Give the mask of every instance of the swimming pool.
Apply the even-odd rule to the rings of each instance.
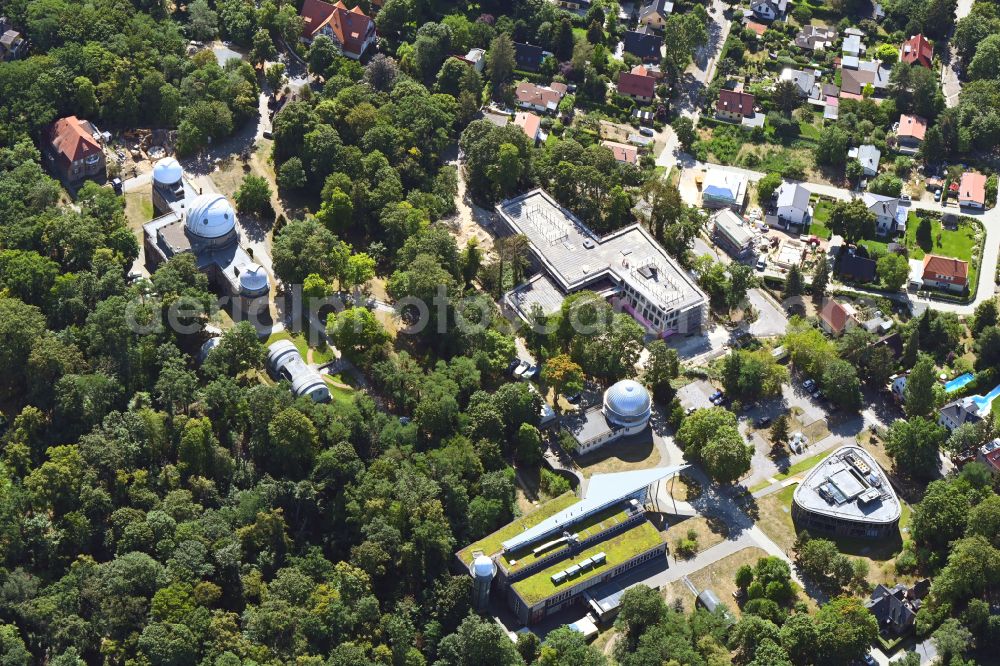
[[[944,388],[947,393],[955,392],[963,388],[974,379],[974,375],[971,373],[965,373],[945,383]]]
[[[977,405],[981,414],[989,413],[992,401],[1000,395],[1000,385],[998,385],[985,396],[973,396],[972,399]]]

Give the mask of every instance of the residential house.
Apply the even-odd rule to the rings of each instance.
[[[831,47],[837,36],[836,30],[819,26],[810,25],[803,28],[793,40],[793,44],[797,47],[802,49],[811,51],[824,50]]]
[[[772,21],[782,16],[786,10],[788,0],[752,0],[750,4],[750,9],[754,16],[762,20],[768,21]]]
[[[1000,438],[996,438],[980,447],[977,460],[988,467],[995,476],[1000,475]]]
[[[635,68],[630,72],[622,72],[619,76],[617,86],[617,90],[620,95],[631,97],[638,101],[647,103],[652,101],[655,95],[655,79],[645,74],[645,69],[640,67]]]
[[[861,283],[875,282],[876,272],[876,262],[866,256],[862,256],[855,248],[849,248],[841,253],[835,264],[834,273],[846,281]]]
[[[601,145],[609,149],[613,154],[616,161],[627,164],[637,166],[639,161],[638,150],[636,146],[606,140],[601,142]]]
[[[534,143],[538,143],[540,139],[541,129],[541,118],[535,114],[530,112],[521,111],[516,113],[514,119],[514,124],[521,128],[527,137]]]
[[[977,423],[983,420],[984,416],[990,412],[990,404],[986,405],[985,412],[981,410],[980,406],[976,399],[982,396],[967,396],[947,403],[939,411],[938,423],[950,432],[962,425],[968,423]]]
[[[23,57],[27,51],[27,40],[16,30],[10,27],[10,24],[5,17],[0,17],[0,61],[8,61],[17,59]]]
[[[58,120],[49,125],[45,133],[45,141],[44,150],[48,159],[49,167],[63,180],[68,183],[76,182],[86,178],[103,177],[106,173],[106,162],[99,131],[91,122],[79,119],[75,116],[69,116]]]
[[[927,128],[927,120],[917,115],[901,114],[896,132],[897,144],[898,150],[902,152],[915,153],[919,148],[925,136]]]
[[[849,56],[859,57],[865,54],[866,50],[866,46],[862,41],[861,36],[853,34],[848,34],[844,39],[842,45],[842,55]]]
[[[847,330],[859,325],[856,308],[849,304],[842,304],[833,299],[828,299],[818,313],[821,328],[830,335],[839,336]]]
[[[643,25],[654,28],[661,29],[665,26],[666,20],[673,11],[674,3],[667,0],[646,0],[639,10],[638,20]]]
[[[835,121],[839,119],[839,97],[827,95],[824,99],[824,107],[823,116],[825,120]]]
[[[585,12],[589,10],[591,5],[591,0],[551,0],[552,3],[558,7],[571,11],[583,11]]]
[[[865,606],[877,620],[880,633],[889,638],[895,637],[905,634],[913,627],[918,612],[922,604],[922,600],[930,590],[930,582],[925,579],[917,582],[911,589],[900,583],[891,588],[878,584],[873,591],[869,600],[865,602]]]
[[[727,207],[712,214],[712,238],[715,243],[735,258],[740,260],[749,258],[753,254],[754,242],[756,235],[750,225],[746,224],[743,218]]]
[[[857,68],[841,67],[841,98],[861,99],[866,86],[870,85],[876,94],[883,94],[888,85],[891,70],[881,66],[880,61],[861,61],[857,63]]]
[[[478,73],[482,73],[485,66],[485,50],[480,48],[471,48],[465,56],[454,55],[453,57],[467,63],[475,69]]]
[[[755,39],[758,39],[762,37],[766,31],[768,26],[764,24],[753,21],[746,17],[744,17],[743,24],[744,22],[744,27],[755,35]]]
[[[554,82],[548,86],[540,86],[530,82],[521,82],[515,90],[515,100],[518,107],[544,113],[549,112],[555,113],[558,109],[559,104],[567,92],[567,88],[565,84]]]
[[[985,208],[986,202],[986,182],[987,178],[984,174],[972,172],[964,172],[961,178],[959,186],[958,202],[961,207],[967,207],[981,209]]]
[[[798,183],[783,181],[776,193],[778,218],[787,225],[804,226],[811,216],[811,210],[809,205],[810,193],[805,187]]]
[[[917,64],[931,69],[933,65],[933,46],[922,34],[918,34],[911,37],[902,44],[900,51],[900,61],[909,64]]]
[[[866,177],[873,177],[877,175],[880,161],[881,153],[874,145],[868,144],[864,144],[855,148],[851,148],[848,152],[848,156],[859,161],[863,169],[863,175]]]
[[[662,58],[663,39],[659,36],[652,33],[647,27],[643,27],[640,31],[626,31],[623,38],[623,48],[624,52],[635,56],[644,62],[659,62]]]
[[[513,42],[515,53],[515,64],[517,69],[530,72],[534,72],[538,71],[545,57],[553,55],[540,47],[525,43]]]
[[[905,232],[907,210],[899,205],[898,198],[866,192],[862,196],[863,203],[876,216],[876,232],[880,237]]]
[[[922,280],[924,288],[935,288],[958,293],[966,291],[968,287],[969,271],[969,266],[968,262],[954,258],[930,254],[926,254],[923,260],[923,267]]]
[[[744,205],[748,187],[748,177],[740,173],[714,168],[708,171],[703,179],[702,190],[702,205],[707,208],[720,208],[727,207],[739,210]]]
[[[305,0],[300,13],[303,23],[302,40],[309,43],[320,34],[330,37],[340,48],[343,54],[349,58],[357,60],[376,42],[376,30],[374,21],[358,6],[348,9],[342,0],[332,4],[319,0]]]
[[[781,73],[780,80],[785,81],[792,81],[795,85],[800,96],[805,98],[814,97],[819,98],[820,90],[816,83],[816,77],[814,73],[799,70],[790,68],[785,68]]]
[[[716,118],[732,122],[741,123],[744,118],[749,118],[755,115],[754,107],[755,99],[753,95],[740,91],[721,89],[716,104]]]

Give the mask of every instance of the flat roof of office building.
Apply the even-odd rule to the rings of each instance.
[[[526,235],[547,273],[563,292],[570,293],[608,274],[618,281],[626,282],[662,309],[680,309],[705,303],[707,299],[695,282],[639,224],[633,224],[602,237],[596,235],[572,213],[562,207],[545,191],[536,189],[497,204],[497,211],[514,231]]]
[[[898,521],[901,511],[901,505],[883,470],[867,452],[857,446],[846,446],[838,449],[816,466],[797,487],[793,496],[795,503],[804,510],[842,520],[886,524]]]

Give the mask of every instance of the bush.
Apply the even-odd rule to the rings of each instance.
[[[546,468],[542,467],[540,470],[540,481],[539,485],[541,490],[551,496],[557,496],[562,494],[571,490],[571,486],[568,480],[556,473]]]

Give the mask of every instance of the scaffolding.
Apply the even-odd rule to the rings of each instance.
[[[674,271],[662,263],[654,257],[648,257],[642,260],[629,264],[629,270],[634,284],[643,285],[654,297],[657,303],[662,309],[673,305],[683,298],[683,290],[670,276]]]
[[[568,240],[571,229],[563,214],[554,210],[549,205],[536,203],[525,207],[524,212],[524,217],[527,221],[542,237],[550,246]]]

